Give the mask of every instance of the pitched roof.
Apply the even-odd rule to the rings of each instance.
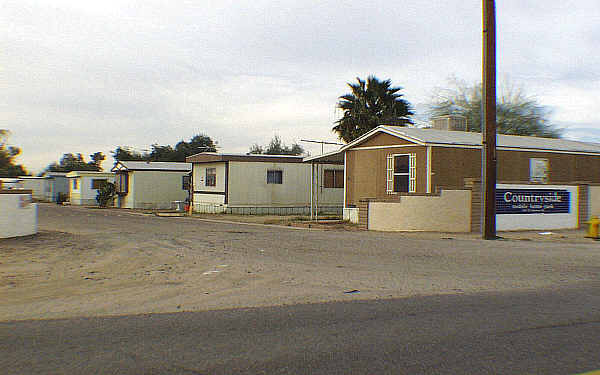
[[[340,150],[329,152],[317,155],[312,156],[308,156],[303,159],[304,162],[323,163],[340,164],[344,164],[344,157]]]
[[[115,166],[110,170],[115,171],[125,170],[132,171],[140,170],[153,171],[176,171],[187,172],[191,171],[191,163],[181,162],[157,162],[135,161],[120,161],[115,164]]]
[[[67,172],[66,177],[70,178],[75,177],[84,177],[82,176],[89,177],[95,177],[93,176],[101,177],[109,177],[114,176],[114,174],[110,172],[89,171],[72,171],[68,173]]]
[[[392,126],[379,126],[357,139],[341,148],[340,151],[353,147],[361,143],[379,133],[386,133],[421,145],[434,146],[458,146],[480,148],[482,144],[482,137],[481,133],[466,132],[458,131],[449,131],[425,128],[415,128]],[[520,136],[497,134],[497,149],[537,151],[543,152],[550,151],[570,153],[579,153],[600,154],[600,144],[560,139],[525,136]]]

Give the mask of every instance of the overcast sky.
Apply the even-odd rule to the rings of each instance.
[[[320,146],[302,143],[301,139],[338,141],[331,129],[340,114],[335,107],[338,97],[348,91],[347,82],[372,74],[403,87],[404,97],[418,109],[418,118],[424,118],[426,105],[437,88],[446,86],[451,75],[471,83],[481,79],[481,0],[443,1],[331,1],[327,0],[177,1],[0,0],[0,126],[13,132],[9,142],[24,150],[18,161],[35,174],[67,152],[90,154],[100,150],[108,156],[119,144],[142,150],[154,143],[171,145],[201,132],[218,142],[221,152],[246,152],[253,143],[264,145],[277,133],[287,145],[297,141],[314,155],[320,152]],[[600,0],[502,0],[497,2],[497,77],[506,77],[553,111],[551,122],[566,129],[566,137],[600,142]],[[105,170],[113,166],[110,156],[104,165]]]

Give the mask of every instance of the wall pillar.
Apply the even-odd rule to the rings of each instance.
[[[367,199],[363,199],[359,200],[359,202],[357,206],[359,209],[358,216],[359,214],[359,222],[358,224],[360,229],[367,230],[368,230],[368,214],[370,198],[365,198]]]
[[[482,200],[481,181],[477,179],[467,178],[465,181],[465,188],[470,189],[471,191],[471,232],[476,233],[481,233],[482,225]]]
[[[588,184],[580,183],[582,184],[578,184],[578,228],[584,228],[586,227],[584,223],[589,219],[589,188]]]

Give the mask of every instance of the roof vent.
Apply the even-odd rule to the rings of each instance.
[[[451,131],[468,131],[468,127],[467,118],[461,115],[451,114],[453,115],[447,115],[435,117],[431,118],[431,124],[433,129]]]

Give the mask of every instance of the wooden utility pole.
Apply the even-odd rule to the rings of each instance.
[[[482,101],[484,126],[482,126],[482,174],[483,208],[482,212],[483,220],[483,239],[489,240],[496,239],[496,201],[495,197],[496,189],[496,167],[497,163],[496,146],[496,52],[495,13],[495,0],[483,0],[483,57],[482,84],[483,94]]]

